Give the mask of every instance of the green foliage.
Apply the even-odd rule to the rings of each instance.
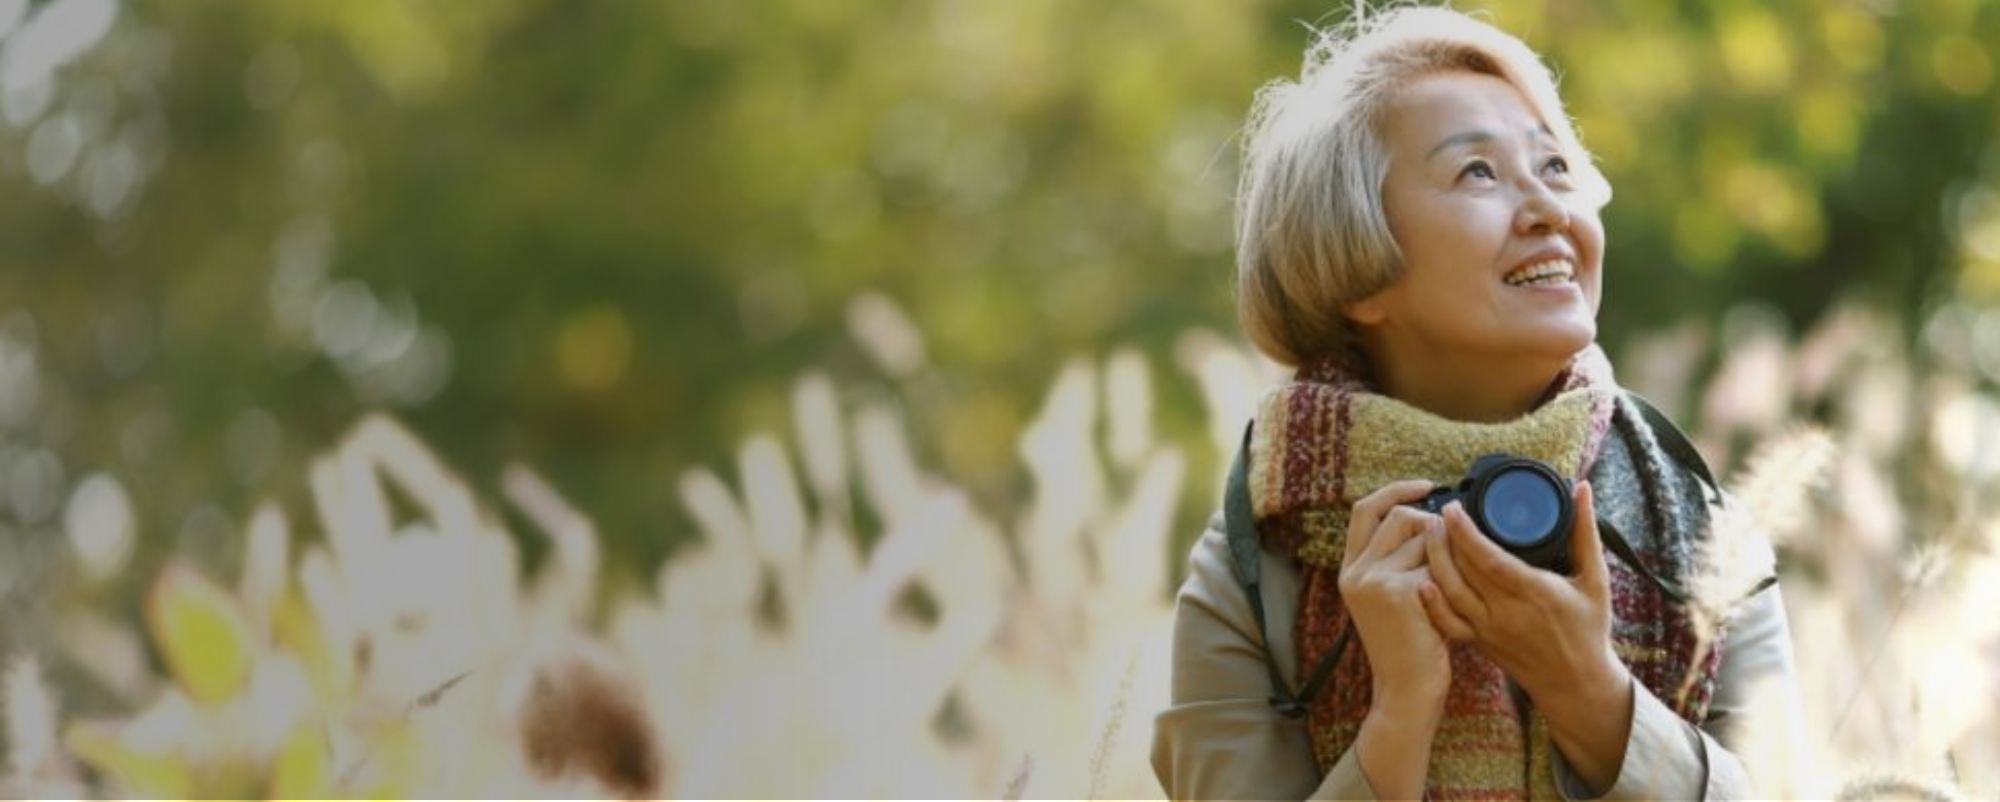
[[[683,538],[687,518],[663,489],[685,465],[723,463],[742,434],[786,429],[791,378],[816,365],[852,381],[851,396],[908,398],[918,446],[985,500],[1019,495],[1013,442],[1060,356],[1130,344],[1163,359],[1190,325],[1232,331],[1228,205],[1240,119],[1259,84],[1296,71],[1309,23],[1337,23],[1348,3],[769,2],[205,3],[141,0],[122,6],[104,39],[56,73],[46,109],[12,97],[0,172],[0,315],[26,321],[42,377],[36,414],[17,444],[58,454],[72,476],[101,467],[133,487],[143,561],[186,550],[218,568],[234,561],[233,518],[270,487],[300,487],[308,452],[370,407],[393,407],[474,477],[494,477],[509,458],[539,465],[603,525],[614,571],[640,578]],[[1708,326],[1739,299],[1760,299],[1801,329],[1846,296],[1864,298],[1914,333],[1942,298],[2000,299],[2000,151],[1993,150],[2000,10],[1970,0],[1702,2],[1477,2],[1557,66],[1571,110],[1614,183],[1604,333],[1609,346],[1689,318]],[[885,369],[856,343],[853,298],[878,291],[908,313],[925,345],[914,368]],[[1204,425],[1193,387],[1162,388],[1161,427],[1185,440]]]

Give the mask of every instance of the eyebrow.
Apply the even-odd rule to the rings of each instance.
[[[1482,128],[1453,134],[1444,138],[1427,153],[1426,160],[1433,158],[1440,152],[1448,148],[1459,145],[1493,141],[1499,137],[1493,133]],[[1539,124],[1526,130],[1530,138],[1543,137],[1554,139],[1553,132],[1544,124]]]

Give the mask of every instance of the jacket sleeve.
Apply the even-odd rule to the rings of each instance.
[[[1375,799],[1351,749],[1322,778],[1313,757],[1304,721],[1284,717],[1267,703],[1272,691],[1263,659],[1267,645],[1259,635],[1246,595],[1230,570],[1227,542],[1218,517],[1213,519],[1191,553],[1187,578],[1177,593],[1172,658],[1170,707],[1156,716],[1150,762],[1169,799],[1290,800]],[[1295,686],[1295,659],[1289,638],[1297,592],[1296,570],[1279,556],[1265,550],[1262,591],[1277,662],[1286,682]]]
[[[1706,718],[1699,729],[1682,720],[1640,683],[1634,683],[1633,721],[1619,777],[1603,799],[1745,799],[1762,790],[1799,789],[1806,779],[1795,771],[1804,745],[1804,726],[1789,628],[1780,591],[1775,585],[1751,598],[1726,636],[1717,687]],[[1559,789],[1570,800],[1591,799],[1590,792],[1558,752],[1552,761]]]

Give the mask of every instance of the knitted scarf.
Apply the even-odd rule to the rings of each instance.
[[[1293,381],[1263,398],[1256,413],[1247,468],[1252,505],[1260,537],[1297,557],[1301,581],[1295,633],[1300,677],[1319,664],[1348,620],[1337,584],[1351,505],[1387,483],[1408,477],[1455,484],[1476,456],[1500,451],[1542,460],[1572,479],[1589,476],[1608,434],[1629,437],[1630,423],[1613,431],[1620,393],[1602,351],[1593,345],[1576,356],[1535,410],[1512,422],[1488,424],[1448,420],[1373,391],[1361,375],[1336,357],[1326,357],[1303,365]],[[1450,647],[1452,679],[1426,773],[1429,799],[1558,799],[1546,722],[1497,666],[1468,644]],[[1612,559],[1613,646],[1637,679],[1684,718],[1697,724],[1705,714],[1720,651],[1699,649],[1688,615],[1619,561]],[[1372,684],[1365,651],[1348,647],[1306,714],[1315,760],[1326,771],[1351,745],[1370,706]],[[1655,573],[1681,574],[1669,549],[1639,555]],[[1598,488],[1600,512],[1619,501]],[[1627,440],[1615,458],[1636,461]],[[1692,666],[1698,681],[1683,687]]]

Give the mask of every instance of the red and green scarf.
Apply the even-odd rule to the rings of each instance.
[[[1579,354],[1535,411],[1509,423],[1487,424],[1448,420],[1374,391],[1360,375],[1333,357],[1304,364],[1292,382],[1264,397],[1256,413],[1247,468],[1253,512],[1262,537],[1296,556],[1302,576],[1294,637],[1301,677],[1319,663],[1348,621],[1337,583],[1349,512],[1356,501],[1390,482],[1411,477],[1454,484],[1477,455],[1502,451],[1541,460],[1574,479],[1590,475],[1606,437],[1613,435],[1620,393],[1602,351],[1594,345]],[[1545,723],[1526,697],[1512,691],[1501,669],[1468,644],[1451,647],[1452,682],[1431,752],[1427,789],[1429,798],[1496,800],[1560,798],[1550,766],[1552,750]],[[1640,682],[1691,723],[1705,715],[1720,650],[1700,648],[1687,613],[1615,559],[1611,564],[1614,649]],[[1364,650],[1349,648],[1306,715],[1316,761],[1325,771],[1350,747],[1369,708],[1372,683]],[[1639,553],[1656,573],[1672,565],[1667,555]],[[1701,674],[1684,691],[1691,669]]]

